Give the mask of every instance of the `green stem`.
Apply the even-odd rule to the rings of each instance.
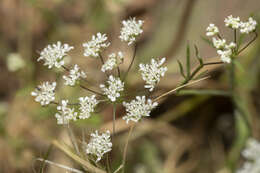
[[[204,66],[213,65],[219,64],[223,64],[223,62],[212,62],[208,63],[205,63],[201,64],[193,71],[191,75],[184,80],[181,84],[182,85],[186,84],[195,77],[195,76]]]

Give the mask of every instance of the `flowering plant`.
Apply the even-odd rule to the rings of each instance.
[[[235,18],[229,15],[224,21],[226,26],[234,31],[234,40],[229,43],[222,37],[217,26],[210,24],[206,29],[206,36],[213,37],[211,42],[220,57],[220,61],[216,62],[205,62],[199,55],[199,50],[195,45],[196,55],[200,65],[192,72],[190,65],[190,49],[187,45],[186,72],[182,63],[178,61],[180,72],[184,79],[179,86],[153,99],[149,94],[137,96],[132,100],[127,100],[125,96],[127,92],[125,89],[125,79],[132,66],[136,56],[135,53],[130,64],[125,73],[121,76],[120,65],[124,63],[124,54],[121,52],[115,53],[111,53],[105,62],[101,52],[106,49],[111,44],[108,40],[107,35],[99,33],[93,35],[91,40],[83,44],[85,50],[84,56],[100,59],[102,65],[100,69],[107,77],[107,81],[99,85],[100,89],[94,90],[80,83],[83,80],[87,80],[87,76],[85,72],[78,67],[80,66],[76,64],[70,69],[65,63],[64,58],[74,47],[58,42],[43,49],[38,60],[42,60],[48,68],[62,68],[69,74],[63,76],[64,84],[71,87],[78,85],[83,89],[91,93],[92,95],[78,97],[79,103],[72,103],[68,100],[57,101],[55,96],[56,82],[45,82],[38,86],[31,94],[35,97],[35,101],[44,106],[52,104],[57,106],[57,112],[55,116],[57,124],[66,126],[69,130],[70,135],[76,155],[72,153],[74,160],[78,161],[83,166],[86,171],[102,173],[123,171],[125,166],[127,145],[129,139],[127,139],[123,155],[122,165],[114,171],[111,171],[111,166],[109,161],[104,167],[99,167],[97,163],[101,161],[112,150],[113,142],[112,138],[116,132],[116,107],[120,104],[125,108],[126,113],[122,118],[126,123],[133,122],[129,131],[129,136],[132,132],[135,124],[145,118],[150,116],[152,110],[159,106],[158,100],[175,92],[186,86],[205,79],[198,75],[199,71],[205,66],[219,64],[231,64],[230,72],[234,76],[234,58],[238,55],[252,43],[257,38],[256,27],[257,23],[253,18],[249,18],[247,22],[241,22],[239,17]],[[90,134],[90,139],[88,143],[83,142],[84,158],[80,152],[79,145],[70,128],[69,124],[80,119],[89,119],[101,102],[107,102],[113,106],[113,131],[96,131]],[[144,87],[150,94],[159,83],[162,77],[164,77],[168,69],[165,65],[166,57],[162,58],[152,58],[150,63],[146,64],[142,63],[138,65],[140,74],[145,83]],[[144,21],[132,18],[122,21],[122,25],[119,38],[130,46],[135,46],[139,36],[143,33],[143,27]],[[237,30],[242,34],[249,34],[254,33],[255,37],[241,49],[237,41]],[[233,98],[234,92],[233,87],[229,93]],[[117,75],[109,72],[117,70]],[[232,81],[234,77],[231,77],[231,86],[234,85]],[[56,140],[54,144],[58,145]],[[73,169],[75,171],[81,172],[81,171]]]

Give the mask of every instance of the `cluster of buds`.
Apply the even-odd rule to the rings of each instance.
[[[225,63],[229,63],[231,62],[231,58],[238,52],[237,44],[234,42],[227,43],[226,39],[223,39],[220,34],[219,31],[218,27],[211,23],[206,29],[206,35],[209,36],[213,37],[212,40],[213,46],[217,49],[217,53],[220,57],[221,61]],[[239,30],[241,34],[249,34],[255,31],[256,30],[257,22],[251,17],[249,18],[247,22],[242,22],[239,17],[234,17],[231,15],[224,19],[225,26],[234,30],[236,36],[236,31]]]

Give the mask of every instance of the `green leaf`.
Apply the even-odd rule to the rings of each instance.
[[[203,63],[203,61],[199,54],[199,51],[197,46],[195,45],[194,45],[196,56],[196,57],[198,60],[201,66]]]
[[[181,75],[186,79],[186,77],[184,73],[183,67],[180,61],[178,60],[177,60],[180,70]]]
[[[190,76],[190,48],[188,43],[186,50],[186,63],[187,77],[188,79]]]

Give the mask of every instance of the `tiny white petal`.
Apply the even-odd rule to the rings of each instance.
[[[134,19],[136,18],[131,18],[127,20],[123,20],[122,23],[123,27],[121,29],[119,38],[123,41],[128,42],[128,45],[130,45],[136,41],[136,37],[143,33],[142,27],[144,22],[145,21],[139,20]]]
[[[44,61],[44,65],[46,65],[49,67],[47,68],[52,68],[54,66],[58,68],[60,68],[63,64],[64,66],[64,58],[70,50],[74,48],[74,47],[67,45],[69,44],[63,44],[62,46],[61,42],[58,41],[57,44],[49,45],[43,49],[40,53],[40,58],[39,56],[38,61],[42,60]]]
[[[93,155],[97,157],[96,162],[100,161],[105,153],[110,152],[112,149],[112,144],[110,136],[110,132],[108,131],[107,131],[104,133],[99,134],[97,130],[96,129],[95,133],[91,133],[91,137],[89,142],[86,147],[86,153],[89,154]]]
[[[123,101],[123,105],[126,109],[126,113],[127,112],[125,116],[123,116],[123,119],[127,121],[125,122],[128,123],[130,121],[138,122],[142,117],[146,117],[151,115],[150,114],[151,110],[157,106],[159,104],[156,102],[152,103],[152,100],[148,99],[146,100],[145,96],[139,97],[141,96],[136,96],[136,99],[131,101],[130,103],[124,102]]]
[[[149,88],[149,91],[153,91],[154,88],[157,83],[159,83],[161,76],[162,78],[167,70],[167,67],[162,67],[163,63],[165,62],[166,58],[162,58],[161,60],[156,60],[152,58],[150,64],[139,64],[139,70],[141,73],[143,79],[146,83],[145,88]]]
[[[79,101],[80,106],[79,110],[80,110],[79,118],[81,119],[85,119],[90,117],[92,112],[94,112],[94,110],[96,106],[99,102],[95,97],[97,96],[93,95],[90,97],[80,97],[79,99],[80,103]]]
[[[111,44],[107,41],[107,37],[106,34],[97,33],[96,37],[95,35],[92,36],[92,40],[89,41],[85,43],[83,43],[83,47],[85,48],[84,55],[88,57],[88,56],[97,57],[99,56],[101,51],[109,46]]]
[[[217,28],[214,24],[209,24],[209,25],[206,30],[207,31],[206,34],[208,36],[213,36],[218,34],[219,32],[218,26]]]
[[[55,100],[55,94],[56,82],[51,83],[47,82],[44,82],[36,88],[35,91],[31,92],[31,95],[35,97],[35,101],[38,102],[40,102],[41,105],[47,105],[51,102]]]
[[[59,112],[55,114],[55,116],[57,120],[57,124],[68,124],[70,120],[72,120],[76,121],[77,119],[77,112],[75,112],[74,108],[69,108],[68,105],[68,100],[62,100],[60,105],[57,106],[57,109]]]
[[[225,26],[226,26],[233,29],[238,29],[240,26],[240,19],[241,18],[237,17],[236,18],[231,15],[229,16],[226,18],[225,17],[224,23],[225,21]]]
[[[101,90],[102,90],[107,97],[113,102],[115,102],[118,97],[120,97],[120,91],[121,93],[124,89],[124,82],[121,81],[120,78],[117,78],[111,75],[110,75],[108,80],[107,83],[108,86],[106,86],[103,84],[100,85]]]
[[[69,75],[68,76],[64,75],[63,78],[65,81],[65,85],[72,86],[74,86],[75,85],[77,80],[79,80],[79,78],[86,78],[86,76],[85,72],[81,71],[80,70],[77,64],[76,64],[73,69],[72,68],[69,72]]]

